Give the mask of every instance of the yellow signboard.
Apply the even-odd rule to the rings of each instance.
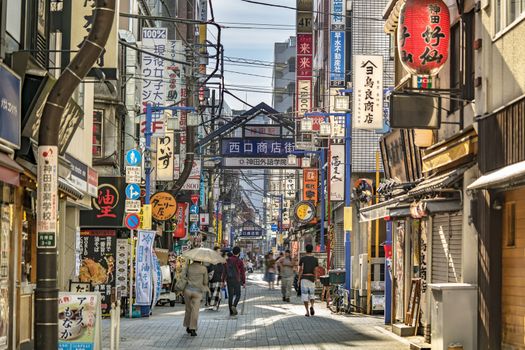
[[[352,207],[345,207],[344,210],[344,231],[352,231],[352,227],[353,215]]]
[[[151,204],[147,204],[149,205],[143,205],[139,214],[139,216],[141,220],[141,229],[151,230],[152,226],[152,209]]]

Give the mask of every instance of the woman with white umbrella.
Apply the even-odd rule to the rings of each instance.
[[[178,282],[178,287],[184,291],[185,309],[185,315],[183,325],[191,336],[196,336],[200,306],[204,293],[209,292],[208,283],[208,272],[203,263],[215,263],[224,262],[224,259],[216,252],[210,249],[204,248],[197,248],[183,253],[183,257],[193,261],[187,268],[185,276],[185,281]]]

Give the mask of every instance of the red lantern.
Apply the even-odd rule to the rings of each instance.
[[[447,60],[449,47],[450,33],[450,14],[447,6],[440,0],[407,0],[401,11],[398,29],[398,48],[401,61],[403,65],[411,74],[428,75],[436,75]]]

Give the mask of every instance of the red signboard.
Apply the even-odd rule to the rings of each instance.
[[[411,74],[430,75],[436,75],[447,60],[449,47],[450,33],[450,14],[447,5],[441,0],[407,0],[401,11],[398,33],[398,48],[401,61],[404,66]]]
[[[188,207],[188,203],[183,202],[179,202],[178,204],[177,202],[177,210],[175,214],[175,218],[177,222],[176,228],[174,232],[173,233],[173,237],[176,238],[180,239],[186,237],[187,232],[186,225],[187,225],[186,220],[187,211]]]

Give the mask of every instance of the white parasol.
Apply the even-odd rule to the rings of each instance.
[[[190,250],[183,253],[182,255],[183,257],[191,260],[196,261],[213,264],[224,263],[227,261],[222,257],[220,253],[211,249],[207,248],[195,248]]]

